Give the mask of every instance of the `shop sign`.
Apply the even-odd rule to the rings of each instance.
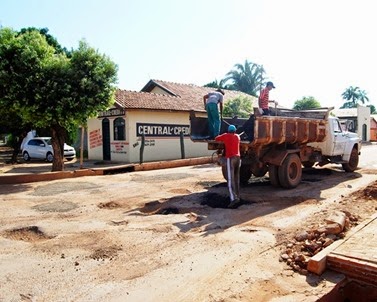
[[[180,136],[182,131],[184,136],[190,136],[189,125],[168,124],[140,123],[136,123],[136,133],[137,137],[142,136],[143,133],[146,137],[175,137]]]

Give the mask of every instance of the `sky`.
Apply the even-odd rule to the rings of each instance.
[[[77,49],[80,40],[85,40],[89,45],[110,58],[118,67],[118,89],[140,91],[150,79],[186,84],[204,85],[215,80],[219,81],[238,64],[244,64],[246,60],[264,66],[268,80],[273,81],[276,88],[270,92],[270,99],[277,101],[280,105],[291,108],[296,100],[311,96],[318,100],[322,106],[339,108],[344,102],[341,95],[351,85],[366,91],[371,103],[377,107],[377,46],[375,42],[377,23],[373,0],[210,0],[4,0],[0,0],[0,26],[17,30],[28,27],[47,28],[62,46],[68,49]]]

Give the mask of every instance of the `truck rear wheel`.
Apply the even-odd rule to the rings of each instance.
[[[242,165],[242,163],[241,162],[240,173],[240,183],[243,184],[247,184],[252,174],[251,167],[251,165]]]
[[[265,165],[264,164],[261,168],[258,164],[253,164],[250,166],[252,174],[256,177],[263,177],[268,171],[268,167]]]
[[[279,179],[278,170],[279,167],[275,165],[269,165],[268,170],[269,168],[269,178],[272,185],[276,187],[280,187],[280,183]]]
[[[301,182],[302,172],[301,160],[297,154],[289,154],[284,160],[282,165],[280,166],[278,170],[280,185],[285,188],[293,188],[297,187],[300,182]]]
[[[222,170],[222,174],[225,180],[227,180],[227,169],[226,165],[223,165],[221,166]]]
[[[350,158],[348,163],[346,163],[342,164],[343,169],[347,172],[354,172],[356,169],[358,165],[359,160],[359,156],[357,148],[353,148],[351,152]]]
[[[241,165],[240,170],[240,183],[243,184],[247,184],[252,174],[250,165]],[[227,180],[227,167],[228,166],[224,165],[222,167],[222,174],[225,180]]]

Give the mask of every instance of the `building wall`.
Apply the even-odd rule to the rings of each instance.
[[[371,122],[370,139],[372,141],[377,141],[377,123],[375,119],[373,118],[371,118]]]
[[[358,105],[357,110],[357,133],[360,138],[364,141],[369,141],[370,139],[370,108],[365,106]]]
[[[143,162],[179,159],[182,158],[180,131],[183,131],[184,136],[183,141],[185,158],[201,157],[211,155],[214,151],[208,151],[206,143],[193,143],[190,138],[189,133],[189,112],[150,111],[146,110],[128,110],[124,114],[126,141],[114,141],[114,120],[119,116],[108,117],[110,129],[110,145],[111,161],[129,163],[138,163],[140,160],[140,148],[142,144],[142,135],[144,132],[145,142],[143,157]],[[103,160],[103,140],[102,122],[103,118],[98,118],[88,120],[88,158],[91,160]]]
[[[157,86],[153,88],[151,92],[152,93],[166,95],[171,95],[169,94],[164,90],[161,88]]]
[[[357,108],[351,108],[334,110],[335,115],[339,117],[340,120],[346,121],[346,120],[354,122],[354,129],[350,129],[357,133],[360,138],[364,141],[370,141],[370,108],[362,105],[358,105]]]

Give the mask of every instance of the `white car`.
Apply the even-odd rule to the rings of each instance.
[[[28,161],[31,159],[44,159],[49,162],[53,162],[53,149],[51,143],[51,137],[34,137],[26,142],[23,147],[22,154],[24,161]],[[73,160],[76,156],[76,152],[73,147],[66,144],[64,144],[64,157],[69,161]]]

